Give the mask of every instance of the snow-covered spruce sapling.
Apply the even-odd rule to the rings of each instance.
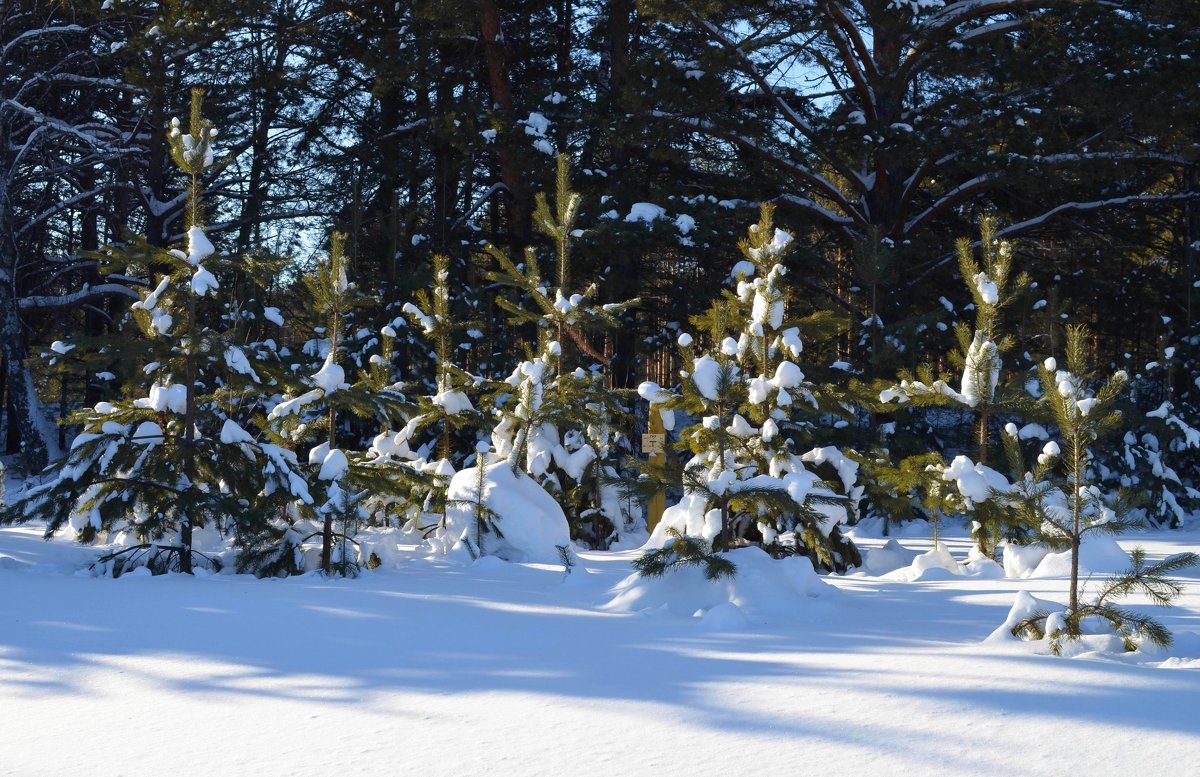
[[[1064,612],[1036,611],[1013,626],[1011,631],[1014,636],[1037,641],[1048,638],[1052,654],[1061,655],[1065,641],[1081,639],[1087,632],[1089,619],[1103,623],[1120,637],[1126,651],[1138,650],[1140,639],[1160,647],[1169,647],[1173,642],[1173,636],[1167,628],[1152,617],[1118,606],[1113,602],[1140,592],[1158,606],[1170,606],[1182,592],[1182,584],[1167,576],[1200,563],[1200,556],[1191,552],[1176,554],[1155,563],[1147,563],[1144,549],[1139,547],[1130,552],[1131,562],[1129,569],[1105,580],[1093,600],[1077,604]]]
[[[48,470],[48,482],[26,491],[5,517],[9,520],[45,520],[47,538],[69,524],[79,539],[90,543],[102,532],[129,532],[137,542],[100,558],[99,565],[114,572],[145,564],[156,572],[172,569],[190,573],[196,560],[215,566],[216,561],[193,550],[193,530],[221,517],[233,519],[237,529],[262,511],[265,499],[275,492],[310,499],[291,452],[254,438],[242,425],[254,422],[253,403],[233,403],[230,398],[262,391],[253,353],[248,354],[216,323],[225,324],[219,285],[212,270],[221,260],[205,232],[199,178],[213,163],[215,130],[201,117],[201,92],[192,94],[192,113],[186,133],[174,119],[168,137],[173,159],[189,177],[187,250],[156,250],[143,240],[134,242],[135,254],[110,248],[111,262],[126,254],[130,263],[161,271],[133,307],[133,317],[142,335],[136,349],[145,362],[140,374],[150,383],[128,388],[148,395],[117,398],[80,411],[71,420],[84,428],[65,457]]]
[[[386,500],[377,494],[371,497],[371,503],[407,511],[403,521],[428,534],[445,525],[445,489],[457,463],[467,456],[455,450],[456,433],[479,427],[484,416],[476,409],[469,395],[481,381],[456,364],[456,355],[463,347],[462,338],[478,334],[470,323],[457,320],[453,315],[450,288],[450,259],[444,255],[434,255],[433,260],[433,286],[430,294],[419,291],[415,302],[406,302],[401,310],[431,347],[430,357],[436,370],[431,382],[425,375],[411,380],[404,387],[415,403],[407,423],[397,431],[387,430],[375,438],[370,453],[376,464],[392,466],[398,476],[405,476],[413,485],[400,500]],[[405,321],[398,319],[382,329],[385,344],[390,343]],[[377,369],[381,359],[371,358]]]
[[[321,317],[322,326],[314,326],[315,337],[309,349],[322,365],[294,393],[271,409],[269,416],[281,438],[297,443],[320,439],[308,451],[308,484],[312,500],[296,504],[301,513],[320,521],[320,530],[311,536],[320,536],[320,569],[326,574],[355,574],[357,561],[345,552],[349,531],[361,516],[360,504],[367,493],[389,493],[405,485],[392,468],[381,466],[364,455],[338,447],[339,416],[346,413],[388,427],[403,418],[408,406],[395,385],[377,385],[380,370],[364,369],[355,383],[349,383],[341,359],[346,315],[368,301],[348,279],[343,233],[332,234],[330,255],[303,278],[312,311]]]
[[[423,289],[417,293],[417,301],[404,304],[403,312],[433,346],[432,356],[436,371],[435,394],[419,396],[417,413],[405,428],[405,441],[411,444],[425,428],[434,427],[437,431],[437,457],[448,460],[452,454],[453,435],[456,428],[477,426],[482,418],[468,395],[479,381],[456,364],[455,355],[460,346],[460,338],[469,330],[470,325],[456,321],[451,310],[449,257],[439,254],[433,257],[434,276],[432,294],[426,294]]]
[[[761,219],[739,245],[744,258],[735,268],[736,292],[726,292],[708,315],[697,319],[709,325],[713,351],[699,354],[691,335],[684,333],[679,339],[681,361],[691,369],[682,372],[678,393],[648,382],[639,386],[640,395],[663,413],[667,428],[674,427],[674,413],[681,412],[700,421],[680,431],[680,442],[694,455],[678,474],[684,500],[667,510],[652,540],[667,544],[670,529],[705,541],[718,551],[753,542],[784,553],[779,536],[791,532],[793,551],[809,555],[816,565],[842,571],[861,562],[857,550],[838,528],[861,493],[856,482],[857,465],[832,446],[815,448],[799,456],[793,447],[806,440],[822,409],[817,395],[822,389],[806,379],[796,361],[802,352],[801,322],[786,318],[791,290],[783,282],[786,271],[783,259],[792,237],[773,226],[772,209],[764,206]],[[840,487],[821,481],[813,469],[827,465],[837,473]],[[655,483],[653,472],[638,482],[658,489],[671,483]]]
[[[946,471],[946,479],[964,482],[958,472],[966,466],[985,480],[998,482],[1004,476],[987,466],[992,443],[990,431],[991,421],[997,414],[1022,415],[1028,412],[1030,403],[1020,381],[1002,380],[1003,356],[1015,346],[1014,336],[1004,332],[1003,312],[1012,302],[1025,294],[1031,283],[1026,273],[1012,277],[1012,245],[997,238],[994,218],[986,216],[980,220],[979,259],[970,240],[962,237],[957,243],[959,269],[973,300],[975,315],[974,326],[959,320],[954,329],[959,348],[949,354],[952,364],[962,370],[959,388],[952,387],[945,377],[934,378],[932,365],[922,365],[915,376],[902,371],[900,383],[881,389],[879,396],[882,411],[894,403],[925,407],[951,407],[969,410],[973,416],[973,438],[974,461],[958,456]],[[1004,507],[988,499],[986,487],[963,495],[965,508],[974,520],[973,533],[978,551],[988,557],[994,555],[998,541],[1012,528],[1006,524]]]
[[[598,304],[598,286],[573,287],[571,255],[572,241],[582,233],[575,225],[581,199],[571,188],[568,157],[559,155],[554,204],[541,192],[537,195],[534,224],[539,233],[550,239],[554,247],[554,283],[542,279],[536,250],[530,248],[519,266],[503,251],[491,245],[487,250],[499,267],[489,278],[520,293],[516,299],[497,298],[512,327],[533,326],[538,335],[535,356],[521,364],[507,382],[519,391],[502,388],[497,396],[509,399],[498,407],[502,418],[492,437],[501,456],[511,457],[551,493],[567,514],[574,538],[596,547],[607,547],[624,521],[605,474],[615,465],[615,452],[623,429],[631,425],[628,411],[609,388],[604,371],[611,360],[590,342],[591,335],[620,326],[620,317],[639,301]]]
[[[1052,412],[1060,442],[1044,447],[1043,456],[1059,458],[1059,465],[1048,473],[1066,499],[1062,509],[1043,510],[1044,533],[1049,541],[1059,541],[1069,546],[1071,553],[1071,570],[1068,613],[1074,613],[1079,607],[1079,550],[1084,537],[1091,532],[1117,533],[1134,525],[1125,517],[1131,499],[1127,493],[1120,493],[1114,498],[1107,498],[1091,480],[1090,468],[1093,449],[1120,430],[1125,419],[1116,404],[1129,381],[1124,370],[1112,374],[1094,391],[1089,387],[1096,377],[1089,354],[1089,333],[1086,327],[1077,324],[1066,329],[1066,369],[1061,369],[1053,357],[1047,358],[1038,368],[1043,395],[1041,400]]]

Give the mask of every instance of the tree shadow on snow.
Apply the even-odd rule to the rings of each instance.
[[[727,731],[824,738],[866,748],[890,738],[888,747],[927,758],[953,738],[971,753],[969,732],[943,731],[934,742],[903,735],[907,721],[865,716],[854,725],[832,725],[830,715],[850,693],[943,707],[947,715],[971,706],[1053,718],[1195,733],[1184,709],[1200,696],[1200,672],[1158,672],[1137,666],[993,652],[978,643],[1007,613],[1007,605],[978,603],[971,591],[951,586],[900,584],[830,596],[829,602],[789,623],[774,623],[735,633],[706,633],[698,620],[670,616],[606,613],[597,607],[620,574],[590,575],[577,585],[563,585],[557,569],[521,567],[439,568],[420,564],[350,580],[254,580],[242,576],[93,579],[0,570],[0,586],[10,592],[0,604],[0,695],[88,694],[87,677],[97,670],[122,670],[166,692],[218,699],[263,697],[330,705],[370,704],[398,692],[445,694],[496,692],[667,705],[692,724]],[[796,702],[769,712],[738,703],[738,696],[763,686]],[[994,769],[998,764],[981,760],[963,768]]]

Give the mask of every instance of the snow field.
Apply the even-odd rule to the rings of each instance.
[[[822,595],[803,598],[800,606],[730,618],[715,606],[703,616],[607,609],[637,552],[582,553],[569,578],[558,565],[432,558],[415,546],[396,546],[395,563],[350,581],[309,576],[274,581],[231,575],[93,578],[72,573],[96,550],[42,539],[34,527],[0,529],[0,699],[6,722],[0,740],[0,774],[153,774],[690,775],[799,775],[839,762],[861,775],[1078,775],[1183,774],[1179,768],[1200,756],[1194,708],[1200,687],[1200,668],[1200,582],[1194,569],[1180,607],[1157,612],[1177,636],[1177,648],[1159,656],[1058,659],[1030,654],[1020,643],[985,644],[986,637],[1004,620],[1018,591],[1061,602],[1066,594],[1062,578],[992,579],[952,575],[908,583],[861,573],[815,581]],[[1155,559],[1197,543],[1200,531],[1122,538],[1124,548],[1141,543]],[[898,538],[904,553],[927,553],[928,536]],[[966,558],[967,539],[949,535],[942,543],[959,560]],[[751,589],[759,564],[736,558]],[[881,537],[855,536],[868,551],[886,545]]]

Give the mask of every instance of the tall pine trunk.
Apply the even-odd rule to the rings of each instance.
[[[39,470],[46,465],[51,453],[58,451],[54,441],[48,434],[47,424],[36,415],[40,412],[31,375],[26,364],[27,350],[23,328],[18,309],[17,274],[18,259],[13,227],[9,188],[10,180],[0,181],[0,353],[3,357],[6,385],[9,397],[9,424],[16,427],[32,468]]]

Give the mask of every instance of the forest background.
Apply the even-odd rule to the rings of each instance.
[[[828,311],[842,323],[838,335],[806,345],[811,378],[825,382],[894,380],[899,370],[953,371],[954,325],[973,309],[955,258],[955,243],[991,214],[1033,283],[1028,299],[1012,307],[1016,371],[1062,349],[1065,324],[1088,324],[1098,361],[1134,376],[1132,401],[1150,410],[1166,399],[1194,411],[1200,252],[1200,8],[1187,0],[835,0],[740,2],[666,0],[370,2],[180,2],[11,0],[0,11],[0,331],[3,449],[34,469],[68,445],[74,429],[51,422],[116,394],[141,366],[114,347],[149,280],[109,261],[143,237],[153,247],[177,245],[185,232],[188,182],[171,161],[166,132],[171,117],[188,115],[191,87],[204,88],[206,115],[220,131],[216,162],[202,177],[209,237],[236,265],[276,268],[263,289],[235,271],[220,280],[243,305],[279,308],[288,323],[305,321],[302,275],[341,230],[352,280],[374,296],[353,314],[373,333],[433,280],[434,255],[447,255],[455,305],[472,326],[458,359],[469,373],[506,374],[534,334],[508,325],[495,300],[515,292],[490,280],[490,244],[518,257],[529,247],[552,262],[555,246],[534,229],[535,194],[554,191],[556,155],[568,154],[580,203],[571,274],[582,285],[596,280],[600,303],[639,299],[618,328],[590,335],[586,344],[616,390],[677,380],[676,336],[718,296],[737,257],[736,242],[766,202],[796,240],[787,265],[806,312]],[[415,329],[400,329],[394,364],[404,378],[433,374],[431,354]],[[285,330],[270,337],[297,347],[309,334]],[[869,429],[889,420],[866,409],[857,426]],[[110,348],[63,350],[95,337]]]

